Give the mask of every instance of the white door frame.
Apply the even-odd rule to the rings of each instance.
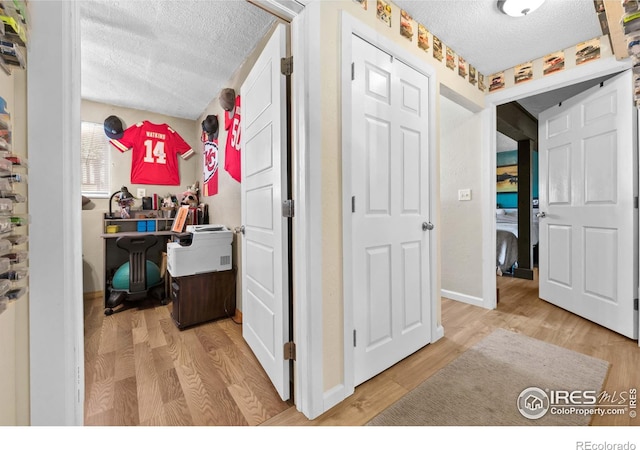
[[[341,395],[343,399],[354,393],[354,351],[352,334],[354,327],[352,288],[352,269],[351,229],[352,224],[351,201],[351,127],[344,125],[351,117],[351,83],[350,70],[352,59],[351,36],[354,34],[403,62],[429,78],[429,134],[428,141],[430,208],[425,219],[431,221],[435,227],[430,245],[430,253],[429,257],[431,272],[430,294],[431,300],[431,342],[434,342],[444,335],[444,330],[440,324],[439,311],[440,295],[437,282],[439,226],[440,222],[437,216],[437,190],[438,171],[436,164],[436,119],[436,76],[433,68],[363,23],[355,19],[346,12],[341,13],[341,116],[343,121],[341,142],[342,146],[342,205],[343,227],[342,231],[343,253],[344,339],[344,375]]]
[[[483,307],[494,310],[497,306],[496,295],[496,269],[495,265],[496,233],[495,215],[496,209],[496,160],[497,106],[506,103],[538,94],[618,72],[632,67],[630,60],[617,61],[614,57],[610,56],[558,73],[490,94],[485,97],[486,106],[482,113],[482,127],[483,131],[481,144],[482,160],[482,203],[483,245],[482,249],[483,259]]]
[[[30,426],[84,425],[84,323],[83,318],[81,221],[80,186],[80,65],[79,8],[77,2],[34,2],[30,5],[32,22],[28,53],[27,86],[28,149],[31,159],[29,169],[29,213],[31,217],[29,233],[29,290]]]
[[[312,420],[327,410],[324,399],[323,370],[323,295],[322,272],[322,175],[321,171],[322,137],[322,118],[320,109],[322,88],[320,71],[316,68],[322,67],[320,45],[322,33],[319,2],[310,2],[291,23],[292,42],[291,47],[295,62],[291,81],[292,131],[292,193],[295,204],[295,214],[292,221],[293,245],[292,261],[293,265],[294,331],[294,341],[296,345],[296,360],[294,366],[294,396],[296,408],[308,418]]]

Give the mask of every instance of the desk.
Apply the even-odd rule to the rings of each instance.
[[[127,251],[117,247],[116,242],[117,238],[124,236],[142,236],[146,234],[154,235],[158,237],[158,242],[147,251],[147,259],[154,262],[160,267],[162,262],[163,252],[166,252],[166,246],[167,242],[173,233],[170,229],[174,219],[157,218],[125,219],[115,219],[105,218],[104,221],[103,231],[106,231],[108,225],[116,225],[120,227],[120,232],[110,233],[103,232],[100,236],[103,240],[104,274],[104,300],[105,308],[109,293],[110,281],[116,271],[121,265],[129,260],[129,256]],[[135,231],[140,221],[152,221],[156,224],[154,227],[156,231],[150,232],[139,232]],[[169,293],[165,292],[165,296]]]

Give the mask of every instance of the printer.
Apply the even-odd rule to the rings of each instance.
[[[223,225],[187,225],[186,232],[175,235],[172,242],[167,243],[167,269],[172,277],[180,277],[202,273],[232,270],[232,244],[233,236],[232,231]]]

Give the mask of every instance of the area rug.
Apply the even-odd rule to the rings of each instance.
[[[608,362],[585,355],[526,336],[501,329],[497,329],[370,421],[368,426],[527,426],[531,425],[556,426],[589,425],[594,405],[587,404],[600,392],[609,368]],[[580,392],[572,394],[575,401],[565,400],[567,392]]]

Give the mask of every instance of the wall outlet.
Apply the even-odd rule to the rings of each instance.
[[[470,201],[471,199],[471,189],[460,189],[458,192],[458,200],[461,201]]]
[[[140,199],[146,196],[146,189],[142,188],[138,188],[137,191],[137,198]]]

